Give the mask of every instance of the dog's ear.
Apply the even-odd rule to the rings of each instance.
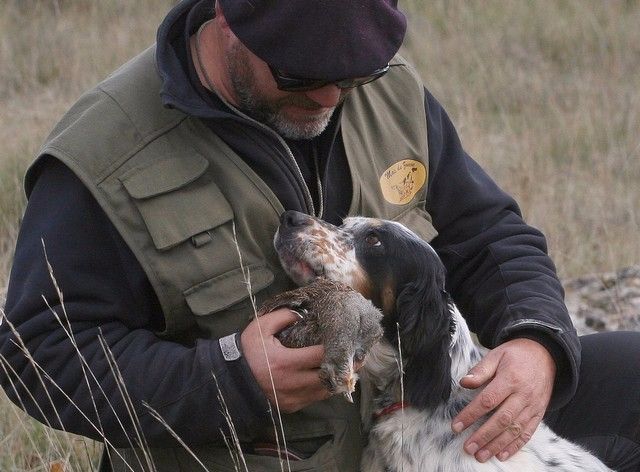
[[[452,320],[449,307],[449,296],[437,282],[433,276],[420,280],[415,280],[402,287],[396,301],[402,357],[406,360],[404,381],[405,397],[413,406],[420,408],[433,408],[449,398],[451,391],[451,364],[450,349],[452,326]]]

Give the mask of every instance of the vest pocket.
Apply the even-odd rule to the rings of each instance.
[[[177,158],[158,153],[161,158],[145,165],[130,169],[119,178],[121,194],[128,211],[125,215],[129,227],[131,244],[139,249],[136,253],[151,281],[165,313],[166,328],[163,334],[168,337],[180,331],[198,328],[198,336],[218,338],[243,328],[253,316],[251,295],[256,295],[259,300],[281,275],[273,269],[262,245],[263,221],[254,223],[250,218],[259,218],[260,214],[251,212],[236,214],[231,203],[237,195],[226,196],[229,191],[211,168],[209,161],[194,151],[186,151]],[[249,291],[240,263],[239,251],[245,268],[249,272],[251,285]]]
[[[216,184],[210,181],[210,176],[204,175],[209,164],[205,158],[194,153],[178,158],[163,159],[143,168],[137,168],[125,174],[120,180],[135,204],[151,236],[156,249],[164,251],[190,239],[196,246],[208,243],[207,232],[233,219],[233,210]]]
[[[249,296],[249,287],[246,287],[245,270],[250,279],[251,295],[270,285],[274,279],[274,273],[264,265],[255,264],[240,268],[235,269],[201,283],[185,291],[184,295],[189,307],[194,314],[200,316],[206,316],[230,307],[243,300]]]
[[[290,470],[293,472],[300,472],[304,471],[313,472],[340,472],[337,466],[334,456],[334,445],[332,440],[329,440],[316,451],[310,458],[297,461],[289,461]],[[245,458],[248,469],[253,472],[274,472],[282,470],[279,459],[275,457],[252,455],[246,455]],[[289,470],[285,460],[284,470]],[[230,471],[237,469],[228,469]]]
[[[239,464],[232,459],[228,448],[220,445],[209,445],[193,447],[190,451],[198,457],[197,462],[191,453],[180,447],[163,449],[159,448],[151,448],[149,452],[154,461],[156,472],[189,472],[197,470],[203,470],[200,463],[204,464],[207,470],[219,472],[236,472],[245,470],[244,463],[250,472],[282,472],[280,460],[277,456],[243,452],[242,459]],[[285,463],[284,469],[292,472],[355,472],[355,467],[339,468],[335,457],[336,451],[336,437],[329,434],[324,442],[311,456],[301,460],[289,460],[290,469]],[[143,457],[141,450],[119,449],[119,455],[111,454],[114,472],[123,472],[127,471],[146,472],[148,468],[136,467],[139,457]],[[295,447],[296,439],[303,439],[308,436],[300,431],[301,438],[293,436],[288,439],[288,448]],[[322,434],[335,433],[327,424],[318,432]],[[360,454],[360,449],[356,449],[348,452],[355,454]],[[242,444],[242,449],[249,449],[253,446]],[[343,433],[344,429],[341,424],[337,433]],[[125,460],[129,465],[122,463],[120,456]],[[233,452],[238,451],[234,443]]]
[[[191,454],[182,448],[176,448],[164,449],[152,448],[148,451],[153,459],[155,472],[190,472],[198,470],[205,470],[220,472],[235,472],[245,470],[243,463],[237,464],[231,457],[228,449],[217,447],[202,447],[191,449],[198,458],[197,462]],[[348,472],[339,470],[333,454],[332,441],[328,440],[311,458],[298,461],[289,461],[290,470],[285,463],[284,469],[293,472]],[[149,467],[139,465],[139,458],[144,457],[142,451],[129,449],[120,449],[117,454],[112,454],[112,471],[117,472],[150,472]],[[282,472],[280,460],[275,457],[243,453],[244,462],[250,472]],[[204,464],[204,468],[199,464]]]
[[[339,470],[334,456],[335,452],[335,446],[331,438],[326,443],[321,446],[312,456],[306,459],[298,460],[290,460],[288,467],[285,460],[284,470],[291,470],[291,472],[347,472]],[[201,454],[196,451],[201,461],[211,470],[223,472],[237,472],[238,468],[231,458],[228,450],[223,448],[213,448]],[[243,457],[249,471],[252,472],[279,472],[282,470],[279,458],[265,455],[243,453]],[[184,468],[182,470],[194,470],[196,469]],[[240,470],[244,470],[244,466],[240,465]]]

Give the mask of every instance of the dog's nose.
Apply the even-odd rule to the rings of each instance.
[[[288,210],[282,214],[280,218],[280,222],[281,226],[286,227],[298,227],[310,225],[312,222],[311,218],[307,215],[303,213],[296,211],[292,210]]]

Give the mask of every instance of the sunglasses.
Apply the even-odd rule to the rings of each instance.
[[[318,89],[328,85],[334,85],[341,89],[349,89],[361,86],[374,81],[378,79],[387,73],[389,69],[389,65],[375,71],[371,74],[367,76],[352,78],[342,79],[334,81],[315,79],[304,78],[291,75],[270,66],[269,67],[279,90],[290,92],[303,92]]]

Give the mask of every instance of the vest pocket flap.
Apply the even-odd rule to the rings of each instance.
[[[220,189],[207,174],[203,174],[208,166],[208,162],[198,155],[192,153],[183,163],[177,163],[183,159],[169,159],[157,162],[147,167],[130,172],[121,182],[134,202],[150,234],[156,249],[163,251],[171,248],[190,239],[197,248],[214,239],[211,230],[233,219],[234,215],[232,208]]]
[[[424,210],[420,206],[409,209],[394,219],[406,226],[420,236],[424,241],[429,242],[435,238],[438,234],[431,221],[430,215]]]
[[[242,268],[237,268],[192,287],[184,292],[185,299],[189,307],[194,314],[200,316],[206,316],[232,306],[249,296],[249,291]],[[250,265],[244,268],[248,273],[251,283],[251,289],[252,295],[270,285],[274,279],[274,273],[264,265]]]
[[[204,185],[193,184],[177,190],[150,198],[135,201],[137,207],[152,238],[155,247],[159,250],[167,250],[191,238],[195,243],[199,236],[233,219],[234,214],[230,205],[218,187],[212,183]]]
[[[143,199],[173,191],[193,182],[205,172],[209,165],[208,161],[203,156],[193,153],[180,158],[171,158],[159,160],[148,166],[129,173],[122,179],[122,183],[133,198]]]

